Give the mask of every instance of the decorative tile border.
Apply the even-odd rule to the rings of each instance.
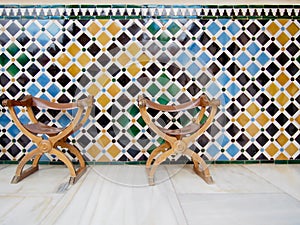
[[[54,5],[0,5],[0,19],[123,19],[168,18],[196,18],[201,19],[224,18],[249,19],[262,19],[285,18],[300,19],[300,5],[218,5],[193,5],[189,6],[179,5],[142,5],[140,6],[134,5]]]

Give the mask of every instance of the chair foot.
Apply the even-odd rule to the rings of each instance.
[[[37,171],[40,168],[37,166],[32,166],[28,168],[22,172],[21,173],[20,175],[15,175],[11,181],[12,184],[15,184],[27,177]]]
[[[198,170],[200,169],[194,166],[193,168],[196,174],[202,178],[207,184],[213,184],[214,182],[212,177],[209,172],[208,168],[207,168],[204,170]]]
[[[152,177],[148,176],[148,182],[150,186],[154,186],[155,185],[154,178],[155,177]]]
[[[71,185],[75,184],[86,171],[86,167],[83,167],[79,168],[76,172],[76,176],[74,177],[75,176],[71,176],[69,180],[69,184]]]

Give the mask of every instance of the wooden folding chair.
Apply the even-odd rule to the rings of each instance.
[[[68,103],[60,103],[50,102],[27,94],[22,100],[11,100],[7,99],[3,100],[2,105],[7,106],[11,115],[12,119],[18,128],[30,139],[37,145],[37,148],[27,153],[20,161],[15,174],[11,182],[12,183],[16,183],[35,172],[39,169],[38,163],[42,155],[46,153],[55,155],[68,167],[70,174],[69,184],[74,184],[83,175],[86,170],[86,164],[79,150],[74,146],[66,142],[68,137],[68,136],[77,131],[80,127],[84,125],[88,118],[91,112],[93,104],[93,97],[91,96],[76,102]],[[72,121],[65,127],[60,128],[58,127],[52,126],[39,122],[35,114],[35,107],[39,109],[64,111],[73,109],[76,114]],[[15,107],[25,107],[31,122],[27,124],[23,124],[19,119],[19,116],[16,114]],[[62,148],[67,148],[72,154],[76,156],[79,162],[79,168],[76,170],[72,163],[66,155],[56,147],[60,146]],[[26,163],[33,158],[32,166],[24,170],[23,169]],[[21,111],[25,113],[25,110]]]
[[[140,111],[143,119],[148,126],[158,135],[165,140],[165,143],[154,149],[150,155],[146,163],[146,168],[148,173],[149,183],[150,185],[154,185],[154,175],[157,167],[171,155],[178,154],[190,156],[194,164],[194,170],[206,183],[211,184],[213,181],[206,163],[197,153],[188,148],[188,144],[195,142],[199,136],[207,130],[211,124],[217,111],[217,107],[220,105],[220,101],[215,99],[209,100],[206,95],[203,95],[199,98],[177,106],[171,105],[162,105],[151,101],[143,96],[139,96],[138,101]],[[160,111],[169,112],[178,112],[195,108],[197,107],[201,109],[196,119],[188,125],[179,129],[167,129],[158,125],[151,119],[147,110],[149,108]],[[201,126],[200,121],[204,118],[206,109],[209,105],[211,108],[210,114],[206,120]],[[153,160],[155,162],[151,165]]]

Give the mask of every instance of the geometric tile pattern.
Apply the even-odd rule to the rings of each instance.
[[[300,21],[292,18],[299,16],[299,7],[289,7],[272,9],[253,7],[240,8],[178,7],[96,7],[45,7],[36,8],[8,7],[0,8],[0,70],[1,100],[5,98],[20,98],[27,93],[53,101],[66,102],[81,98],[88,94],[94,95],[96,100],[94,109],[89,121],[80,131],[72,135],[69,140],[78,146],[87,161],[105,162],[124,161],[146,161],[150,151],[163,141],[145,125],[137,107],[137,95],[144,93],[154,101],[164,104],[183,103],[204,93],[210,98],[217,98],[221,100],[221,105],[212,126],[198,140],[191,148],[205,159],[216,161],[243,160],[291,160],[300,159],[300,110]],[[3,107],[0,119],[0,160],[20,160],[26,152],[34,148],[33,144],[20,132],[11,120],[10,114]],[[164,114],[153,111],[152,116],[164,127],[179,127],[191,121],[196,112],[190,111],[180,114]],[[41,119],[57,125],[63,125],[69,121],[68,112],[61,114],[41,111],[39,115]],[[21,112],[17,113],[23,121],[29,120]],[[50,155],[42,159],[53,161],[58,160]],[[169,160],[179,160],[176,155]]]

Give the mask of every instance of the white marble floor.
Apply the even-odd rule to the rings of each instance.
[[[89,166],[87,173],[74,185],[68,186],[68,169],[63,166],[41,165],[39,171],[17,184],[9,184],[17,165],[0,165],[0,224],[19,225],[55,224],[110,225],[215,225],[264,225],[268,224],[277,225],[300,225],[300,165],[280,165],[268,164],[236,165],[211,165],[210,170],[215,182],[214,184],[208,185],[192,172],[192,165],[164,165],[159,168],[156,178],[157,184],[153,186],[148,186],[144,166],[128,165],[105,165]]]

